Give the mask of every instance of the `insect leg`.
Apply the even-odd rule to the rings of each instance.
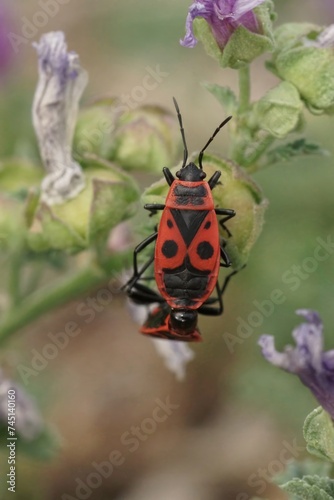
[[[136,282],[127,293],[128,297],[135,302],[142,304],[161,303],[165,302],[164,298],[156,292],[147,286]]]
[[[226,227],[224,223],[228,221],[228,220],[232,218],[236,215],[235,211],[231,209],[217,208],[216,207],[215,212],[218,215],[225,215],[225,217],[219,220],[219,223],[222,227],[227,233],[230,238],[232,235],[228,228]]]
[[[220,171],[216,171],[211,177],[208,181],[209,186],[211,190],[218,184],[220,176],[221,176],[221,172]]]
[[[241,269],[235,270],[228,275],[225,279],[221,287],[217,281],[216,285],[217,297],[209,298],[198,310],[198,312],[204,315],[218,316],[222,314],[224,309],[222,297],[232,277],[236,275],[239,271],[245,267],[244,265]],[[219,305],[216,307],[211,306],[217,301]]]
[[[175,179],[173,175],[167,167],[164,167],[163,169],[163,173],[167,182],[169,186],[171,186]]]
[[[231,262],[228,255],[222,246],[220,248],[220,253],[221,257],[223,260],[224,261],[220,263],[220,267],[229,267],[231,266]]]
[[[138,245],[135,247],[133,255],[133,275],[130,279],[122,288],[128,292],[138,280],[146,270],[152,263],[154,259],[154,256],[151,257],[142,268],[139,272],[138,269],[138,262],[137,260],[138,254],[157,238],[158,232],[156,231],[149,236]]]
[[[217,297],[213,298],[209,298],[198,310],[199,313],[204,315],[217,316],[222,314],[223,312],[223,307],[222,294],[218,283],[217,281],[216,287]],[[219,304],[217,307],[212,305],[218,302]]]
[[[144,207],[144,209],[148,210],[150,213],[150,217],[154,215],[156,215],[157,211],[163,210],[165,207],[165,205],[161,204],[145,204]]]

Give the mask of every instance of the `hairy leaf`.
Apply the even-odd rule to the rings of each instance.
[[[271,150],[267,153],[267,162],[271,165],[280,162],[287,161],[295,157],[301,156],[314,155],[321,155],[325,156],[329,155],[329,152],[321,147],[321,146],[315,143],[308,142],[305,138],[301,138],[293,142],[281,145]]]

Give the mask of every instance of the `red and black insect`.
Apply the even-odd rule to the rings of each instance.
[[[129,297],[141,303],[161,303],[150,316],[141,331],[150,335],[179,340],[195,341],[201,339],[197,326],[198,313],[209,315],[220,315],[223,311],[222,296],[230,277],[237,272],[235,271],[229,275],[221,287],[218,282],[219,267],[229,267],[231,263],[229,257],[220,241],[217,215],[224,216],[218,223],[230,234],[224,223],[235,216],[235,210],[215,207],[211,192],[218,183],[222,172],[216,171],[209,180],[205,181],[206,174],[203,169],[202,162],[204,152],[220,130],[232,118],[229,117],[223,121],[200,152],[198,159],[198,167],[194,162],[187,163],[188,153],[180,111],[177,103],[174,99],[184,146],[184,157],[182,167],[176,174],[177,180],[166,166],[163,170],[164,176],[170,187],[165,204],[146,204],[144,208],[153,215],[163,210],[158,229],[134,249],[133,276],[125,286]],[[159,293],[140,282],[145,272],[154,260],[154,275]],[[137,256],[145,248],[156,240],[154,254],[139,271],[138,267]],[[216,297],[209,297],[216,288]]]

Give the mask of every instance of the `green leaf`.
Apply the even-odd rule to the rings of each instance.
[[[303,429],[304,437],[307,443],[307,450],[314,455],[334,463],[334,427],[330,415],[320,407],[318,407],[309,414],[305,420]]]
[[[320,114],[330,108],[334,105],[334,56],[332,48],[322,48],[315,46],[303,46],[293,48],[290,50],[282,50],[275,59],[275,66],[280,78],[293,84],[298,90],[310,111],[314,114]]]
[[[334,499],[334,481],[328,478],[324,478],[317,476],[306,476],[302,479],[294,479],[282,486],[282,489],[287,492],[293,494],[295,499],[310,500],[329,500]]]
[[[229,88],[220,86],[220,85],[203,82],[202,84],[219,102],[225,109],[228,114],[233,114],[236,110],[238,106],[237,99],[233,91]]]
[[[319,145],[315,143],[308,142],[305,138],[301,138],[291,143],[284,144],[277,147],[271,150],[267,154],[267,162],[271,165],[275,163],[287,161],[295,157],[301,156],[316,155],[328,156],[330,153]]]
[[[303,45],[303,40],[311,33],[315,33],[316,37],[321,29],[321,28],[315,24],[307,23],[303,23],[298,22],[294,23],[285,23],[280,25],[274,32],[275,40],[276,44],[275,48],[275,52],[285,51],[295,47]]]
[[[239,25],[229,39],[224,49],[220,62],[221,68],[230,67],[234,69],[238,69],[243,66],[252,62],[256,58],[260,56],[261,54],[272,51],[274,47],[273,39],[269,36],[254,33],[246,29],[243,25]]]
[[[288,82],[282,82],[270,90],[255,104],[254,109],[256,120],[259,128],[268,132],[273,136],[279,138],[283,138],[289,133],[296,129],[299,123],[301,114],[303,107],[303,103],[295,86]]]

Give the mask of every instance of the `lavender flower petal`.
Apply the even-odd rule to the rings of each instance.
[[[334,350],[323,353],[323,327],[322,322],[319,316],[315,311],[302,309],[295,312],[306,319],[306,322],[301,324],[293,330],[293,336],[296,342],[296,347],[287,346],[282,353],[277,352],[274,345],[274,340],[272,336],[265,335],[260,338],[259,344],[262,348],[262,354],[271,363],[287,371],[298,375],[303,384],[308,387],[325,410],[334,418]]]
[[[190,6],[186,21],[186,34],[184,39],[180,40],[180,44],[187,47],[192,48],[197,44],[197,40],[194,35],[193,30],[193,22],[196,17],[201,17],[209,21],[211,17],[212,13],[212,7],[205,4],[210,4],[210,2],[195,2]]]
[[[293,348],[290,346],[286,346],[284,353],[278,352],[275,348],[274,338],[269,335],[262,335],[259,340],[258,344],[262,347],[262,353],[265,358],[272,364],[290,372],[295,373],[298,367],[298,361],[295,357]]]
[[[50,205],[63,202],[67,199],[75,197],[84,187],[84,180],[81,168],[72,158],[71,151],[74,132],[78,110],[79,101],[87,82],[87,74],[80,66],[78,56],[73,52],[68,52],[64,34],[60,32],[52,32],[42,36],[40,42],[34,45],[37,51],[39,60],[39,80],[35,95],[33,106],[33,120],[43,162],[48,174],[42,184],[42,199]]]
[[[322,359],[323,363],[325,369],[329,371],[334,371],[334,350],[333,350],[323,353]]]
[[[266,0],[235,0],[234,5],[234,14],[236,19],[240,18],[240,17],[249,12],[264,2]]]
[[[259,33],[260,32],[260,28],[256,15],[251,11],[250,11],[241,16],[238,20],[238,23],[243,26],[250,31],[255,33]],[[237,29],[237,24],[236,27]]]
[[[303,353],[303,366],[310,364],[318,369],[321,367],[321,355],[323,347],[322,328],[323,328],[321,320],[319,316],[315,311],[305,310],[297,310],[296,313],[306,319],[308,323],[303,323],[296,328],[294,330],[292,334],[296,342],[299,353]]]

